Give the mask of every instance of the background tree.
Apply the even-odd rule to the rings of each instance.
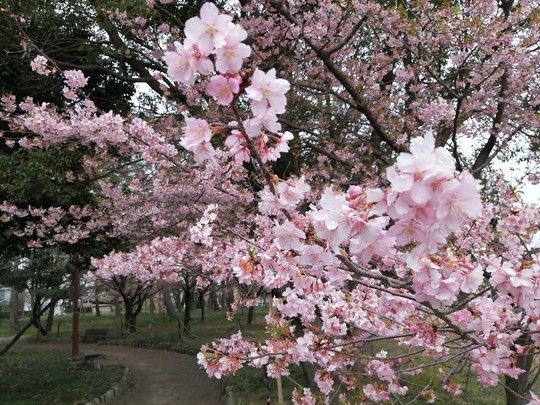
[[[11,342],[4,347],[0,353],[0,355],[5,354],[24,332],[33,325],[41,335],[47,335],[48,329],[42,325],[41,317],[47,310],[52,309],[53,310],[59,300],[68,297],[69,291],[69,261],[57,251],[50,249],[42,249],[34,251],[17,265],[12,268],[5,278],[9,285],[24,286],[24,289],[28,291],[30,298],[30,303],[29,320],[20,330]]]

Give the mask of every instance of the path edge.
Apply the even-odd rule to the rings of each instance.
[[[85,403],[85,405],[99,405],[111,403],[121,394],[126,387],[129,373],[129,367],[121,365],[124,369],[124,373],[120,380],[102,395],[91,400]]]

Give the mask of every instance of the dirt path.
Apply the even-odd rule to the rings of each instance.
[[[205,373],[196,363],[196,359],[192,356],[170,352],[134,348],[119,346],[94,345],[81,343],[80,350],[92,349],[104,354],[106,359],[97,360],[101,365],[122,363],[129,368],[135,384],[128,388],[117,398],[116,405],[221,405],[221,386],[219,380],[208,378]],[[71,345],[67,343],[50,343],[32,344],[25,342],[18,342],[15,348],[20,345],[27,345],[45,347],[65,347],[66,351],[71,352]],[[0,338],[0,348],[5,343]]]
[[[200,369],[193,356],[169,352],[114,346],[81,345],[81,349],[90,348],[98,351],[104,354],[106,358],[99,361],[103,364],[121,363],[127,366],[135,380],[134,386],[126,390],[117,400],[117,405],[171,405],[175,404],[184,405],[220,405],[221,390],[219,381],[207,377],[204,371]]]

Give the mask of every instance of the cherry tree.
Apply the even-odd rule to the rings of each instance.
[[[136,156],[145,162],[141,169],[114,182],[100,182],[103,204],[90,212],[73,210],[82,219],[80,227],[62,228],[63,210],[37,212],[43,219],[29,224],[21,232],[37,235],[36,245],[89,237],[88,226],[114,225],[110,232],[132,238],[136,246],[131,253],[116,253],[95,262],[102,277],[136,273],[142,282],[177,276],[185,256],[201,271],[199,283],[234,281],[241,284],[232,309],[253,305],[253,292],[263,287],[272,294],[274,310],[266,317],[269,337],[263,342],[250,341],[237,334],[204,347],[197,358],[209,375],[220,378],[246,366],[261,368],[274,379],[288,374],[293,366],[303,364],[314,384],[294,391],[295,404],[329,403],[338,397],[344,403],[388,402],[413,390],[404,383],[408,377],[436,365],[442,372],[439,381],[452,396],[463,391],[454,375],[467,364],[485,387],[504,385],[508,404],[540,403],[531,388],[539,372],[532,364],[538,349],[540,268],[535,242],[539,214],[536,206],[524,203],[511,178],[496,169],[496,163],[518,166],[528,181],[536,183],[539,90],[538,1],[481,1],[450,4],[425,1],[399,4],[367,1],[271,1],[230,3],[226,14],[209,2],[201,7],[200,14],[170,30],[170,25],[157,32],[111,11],[110,18],[132,28],[130,33],[146,39],[145,56],[166,68],[156,70],[162,93],[179,102],[180,121],[152,121],[100,112],[77,91],[85,85],[83,73],[65,72],[66,94],[76,105],[61,116],[50,107],[3,98],[4,119],[36,136],[22,138],[19,144],[32,149],[75,140],[97,151],[86,167],[96,175],[107,173],[106,167],[122,164],[117,156]],[[26,209],[3,203],[4,217],[28,215]],[[51,60],[37,57],[33,69],[50,74]],[[394,349],[371,354],[365,348],[386,341]],[[435,391],[428,386],[416,395],[435,402]],[[168,1],[147,1],[149,8],[167,11]],[[419,363],[419,355],[433,360]]]
[[[181,245],[173,238],[154,239],[151,244],[140,245],[131,252],[113,252],[101,259],[94,259],[93,264],[98,269],[94,272],[89,272],[86,276],[87,281],[107,288],[120,294],[123,300],[125,310],[124,315],[125,323],[132,333],[136,331],[137,317],[143,308],[146,299],[161,291],[164,287],[178,283],[181,275],[182,258],[183,254]],[[170,253],[176,251],[175,255]]]
[[[250,162],[264,185],[249,237],[219,258],[230,257],[230,270],[241,283],[267,286],[277,297],[275,314],[266,318],[273,336],[265,342],[245,342],[239,334],[204,348],[198,359],[211,375],[219,377],[245,366],[263,367],[272,378],[288,374],[290,364],[313,363],[319,366],[313,377],[325,403],[339,381],[353,391],[361,373],[373,377],[373,382],[362,386],[363,401],[384,401],[408,392],[398,376],[416,372],[424,366],[406,366],[411,356],[421,353],[435,358],[435,364],[452,363],[442,381],[449,392],[457,395],[461,388],[451,379],[457,363],[470,362],[481,383],[489,387],[499,383],[499,375],[504,373],[508,404],[537,401],[529,390],[536,377],[531,366],[536,349],[537,297],[537,257],[531,247],[538,213],[534,207],[518,209],[528,213],[521,228],[510,231],[504,224],[517,220],[516,208],[525,205],[500,179],[492,193],[507,200],[506,204],[482,204],[478,179],[495,156],[506,161],[522,139],[531,135],[539,126],[533,109],[529,115],[523,107],[537,102],[537,87],[522,79],[535,72],[537,57],[534,26],[522,23],[536,16],[533,2],[518,6],[482,2],[455,10],[425,2],[395,9],[377,3],[349,5],[355,12],[338,3],[298,5],[268,1],[268,9],[248,5],[246,21],[253,33],[268,29],[261,21],[270,15],[281,24],[272,39],[281,38],[298,63],[288,60],[282,73],[298,84],[295,100],[308,90],[302,109],[328,94],[328,109],[341,108],[359,121],[349,134],[346,125],[336,142],[357,137],[363,153],[393,150],[396,158],[384,171],[382,180],[368,176],[347,188],[339,184],[345,173],[323,173],[324,181],[308,186],[304,178],[274,178],[267,164],[288,150],[293,134],[280,131],[289,118],[278,119],[286,110],[289,82],[276,76],[276,69],[256,70],[246,79],[240,60],[249,54],[240,44],[247,35],[212,4],[204,4],[200,16],[186,22],[184,42],[175,41],[175,50],[164,53],[170,78],[187,86],[206,79],[205,91],[233,117],[224,147],[237,162]],[[187,117],[182,146],[193,153],[196,163],[219,161],[210,124],[200,118]],[[409,349],[390,357],[384,351],[367,360],[359,351],[368,341],[394,340]],[[263,44],[255,61],[281,63],[286,55]],[[478,152],[468,156],[459,152],[459,139],[470,139],[480,132]],[[292,123],[300,138],[326,134],[319,121],[314,130]],[[309,388],[296,393],[296,402],[309,403],[316,401]],[[325,156],[336,161],[355,158],[346,148]],[[315,77],[326,80],[325,87],[301,83]],[[262,42],[269,37],[252,34]],[[233,240],[237,234],[222,235]],[[364,42],[372,37],[372,47]]]

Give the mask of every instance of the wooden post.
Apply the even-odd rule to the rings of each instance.
[[[79,348],[79,297],[80,279],[80,275],[79,262],[75,263],[72,284],[73,282],[73,295],[72,299],[73,305],[72,328],[72,356],[77,356]]]
[[[283,389],[281,376],[277,376],[276,379],[277,389],[278,405],[284,405]],[[271,290],[269,290],[268,296],[269,308],[269,312],[271,316],[273,316],[275,312],[275,308],[273,305],[273,298]]]

